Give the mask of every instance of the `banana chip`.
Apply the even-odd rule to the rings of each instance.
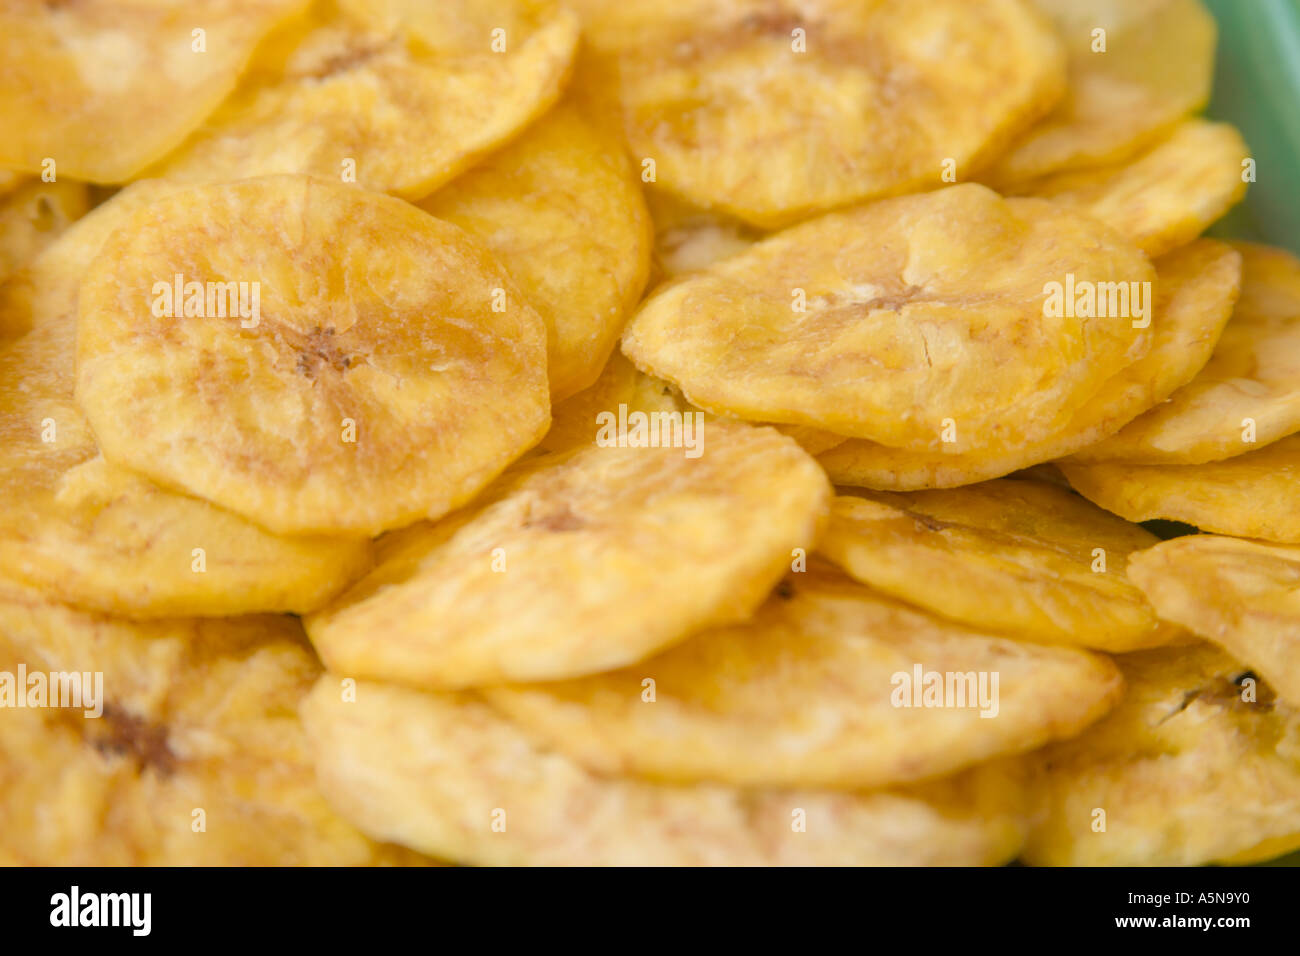
[[[267,38],[240,86],[192,136],[151,170],[151,175],[190,181],[221,181],[278,173],[304,173],[412,198],[426,196],[504,142],[554,103],[567,76],[578,38],[577,18],[554,0],[441,0],[431,4],[402,0],[323,0]]]
[[[545,433],[549,418],[544,326],[497,262],[463,231],[397,199],[304,177],[282,176],[179,190],[136,214],[105,244],[82,284],[77,343],[77,395],[107,459],[211,501],[281,533],[372,533],[443,514],[465,502]]]
[[[546,322],[548,331],[548,371],[552,400],[559,401],[593,384],[613,349],[626,317],[639,301],[649,273],[652,228],[639,185],[618,138],[593,124],[578,105],[566,101],[531,128],[522,138],[420,203],[422,208],[480,238],[501,260]]]
[[[195,7],[153,0],[79,0],[73,3],[41,3],[11,0],[0,5],[0,127],[0,165],[39,174],[52,167],[60,176],[105,183],[125,182],[182,142],[233,89],[260,38],[305,7],[307,0],[224,0]]]
[[[1151,606],[1124,572],[1130,554],[1158,543],[1155,536],[1092,505],[1065,489],[1039,481],[1002,479],[957,489],[836,498],[820,550],[855,578],[883,592],[962,624],[1038,642],[1085,646],[1114,653],[1167,644],[1178,637],[1178,629],[1160,625]]]
[[[822,471],[794,442],[767,429],[712,423],[695,435],[704,439],[696,458],[689,447],[590,447],[527,461],[469,509],[438,524],[416,526],[390,536],[382,546],[378,568],[306,624],[312,640],[329,667],[342,674],[444,689],[507,681],[559,679],[629,665],[704,628],[743,620],[757,607],[800,549],[810,550],[824,521],[831,492]]]
[[[895,491],[955,487],[1005,475],[1034,464],[1058,458],[1095,444],[1193,379],[1206,363],[1233,310],[1241,287],[1241,256],[1226,243],[1201,239],[1164,256],[1155,263],[1158,276],[1150,350],[1143,357],[1117,374],[1077,411],[1063,431],[1039,441],[1003,447],[989,447],[967,452],[925,452],[897,449],[859,439],[848,440],[828,454],[819,453],[819,460],[834,483]]]
[[[337,678],[326,674],[309,696],[302,709],[321,787],[341,814],[374,838],[464,862],[489,865],[991,865],[1014,857],[1022,837],[1022,794],[1018,770],[997,763],[933,784],[866,793],[838,793],[812,790],[748,791],[716,786],[667,786],[624,778],[595,776],[565,756],[540,749],[522,729],[474,697],[417,691],[379,684],[358,683],[355,702],[342,701]]]
[[[702,272],[670,284],[649,298],[624,333],[623,350],[642,370],[678,385],[691,402],[714,413],[754,420],[801,424],[899,447],[939,451],[943,434],[954,431],[958,447],[1040,440],[1059,431],[1077,408],[1109,379],[1147,352],[1151,336],[1136,317],[1077,317],[1075,308],[1051,310],[1044,277],[1056,276],[1059,282],[1138,283],[1139,294],[1154,284],[1154,271],[1143,255],[1100,224],[1038,199],[1003,199],[981,186],[967,184],[927,194],[883,201],[794,227]]]
[[[1170,136],[1142,155],[1122,165],[1055,175],[1014,190],[1014,194],[1037,196],[1066,204],[1106,223],[1130,239],[1152,258],[1187,244],[1241,200],[1247,189],[1242,163],[1250,154],[1237,129],[1229,124],[1193,120],[1180,124]]]
[[[4,280],[46,248],[75,221],[85,214],[89,205],[88,191],[84,183],[64,181],[48,183],[33,179],[25,181],[19,180],[7,187],[0,183],[0,281]]]
[[[1131,521],[1165,519],[1188,523],[1203,530],[1238,537],[1261,539],[1285,543],[1300,543],[1300,509],[1295,508],[1300,489],[1300,435],[1295,435],[1250,453],[1222,461],[1196,465],[1132,465],[1120,463],[1081,464],[1066,460],[1057,463],[1074,489],[1102,507]]]
[[[26,674],[22,705],[11,699],[0,713],[0,852],[27,866],[218,865],[349,865],[419,862],[414,853],[373,843],[332,811],[317,788],[296,707],[320,671],[296,621],[288,616],[173,620],[142,624],[81,613],[50,603],[30,591],[0,584],[0,664],[14,693],[13,675]]]
[[[1224,653],[1209,645],[1140,651],[1117,659],[1128,685],[1124,698],[1111,714],[1078,738],[1050,746],[1033,758],[1041,812],[1022,857],[1031,864],[1079,866],[1188,865],[1211,862],[1255,862],[1300,847],[1300,714],[1274,698],[1272,691]]]
[[[1076,454],[1077,461],[1147,464],[1202,464],[1241,455],[1300,430],[1300,259],[1282,250],[1249,243],[1236,242],[1244,264],[1241,297],[1210,358],[1200,373],[1165,402],[1142,416],[1105,441]]]
[[[652,166],[655,184],[703,208],[717,209],[761,227],[776,227],[849,202],[940,185],[946,172],[961,176],[990,158],[1054,106],[1064,92],[1064,54],[1049,25],[1019,0],[925,0],[774,2],[770,0],[619,0],[583,0],[584,37],[592,46],[591,85],[608,87],[617,99],[633,156]],[[988,43],[997,43],[998,56],[988,56]]]
[[[1068,55],[1068,94],[1051,115],[1022,138],[981,178],[1001,188],[1060,171],[1099,166],[1123,161],[1166,135],[1181,119],[1203,107],[1209,98],[1213,74],[1216,24],[1199,0],[1034,0],[1057,26]]]
[[[1258,672],[1287,704],[1300,710],[1300,549],[1212,535],[1190,535],[1167,541],[1132,557],[1130,575],[1164,619],[1176,622],[1215,643]]]
[[[226,614],[281,610],[306,611],[316,608],[369,566],[369,542],[316,537],[282,538],[207,502],[165,490],[135,474],[104,462],[84,417],[73,401],[77,286],[104,240],[130,215],[167,192],[163,184],[146,183],[130,188],[83,219],[33,263],[0,288],[0,324],[26,332],[0,352],[0,430],[6,454],[0,460],[0,576],[21,579],[64,602],[131,616]]]
[[[1074,735],[1107,711],[1122,692],[1117,670],[1106,658],[1073,650],[1023,644],[949,624],[889,600],[828,569],[812,566],[806,573],[789,575],[750,621],[698,635],[660,655],[625,669],[569,681],[484,690],[486,700],[554,749],[601,775],[627,774],[670,783],[712,782],[745,787],[865,789],[938,778],[996,756],[1027,751],[1047,741]],[[939,692],[922,708],[922,676],[939,676]]]

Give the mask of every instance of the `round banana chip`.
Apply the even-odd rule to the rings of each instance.
[[[46,183],[38,179],[18,180],[8,188],[0,184],[0,281],[4,280],[46,248],[75,221],[85,214],[89,205],[88,191],[84,183],[65,181]]]
[[[1168,133],[1181,119],[1203,107],[1209,98],[1213,76],[1216,24],[1199,0],[1034,0],[1056,25],[1068,56],[1068,92],[1049,117],[1019,140],[982,179],[1001,188],[1055,172],[1121,162]]]
[[[371,837],[466,863],[495,865],[970,865],[1002,863],[1015,856],[1022,838],[1024,798],[1018,769],[1000,762],[933,784],[865,793],[841,793],[811,790],[748,791],[716,786],[668,786],[625,778],[594,775],[567,757],[539,748],[524,730],[472,696],[425,692],[366,682],[357,683],[354,701],[343,701],[338,679],[327,673],[304,702],[303,713],[321,787],[337,810]]]
[[[623,350],[642,370],[678,385],[691,402],[720,415],[806,425],[899,447],[938,451],[945,433],[953,432],[959,448],[1039,440],[1060,431],[1077,408],[1117,373],[1147,352],[1151,335],[1136,315],[1150,311],[1154,270],[1143,255],[1101,224],[1042,200],[1001,198],[982,186],[969,184],[835,213],[780,233],[747,251],[669,285],[650,297],[624,333]],[[1111,289],[1116,311],[1134,314],[1099,317],[1064,296],[1080,282]],[[1062,286],[1054,300],[1045,283],[1050,279]]]
[[[149,0],[79,0],[73,3],[10,2],[0,5],[0,130],[0,165],[40,174],[53,162],[57,175],[104,183],[125,182],[180,143],[231,92],[260,38],[305,6],[305,0],[226,0],[194,6]]]
[[[345,675],[446,689],[506,681],[559,679],[629,665],[704,628],[746,619],[789,566],[796,549],[810,550],[824,522],[831,491],[822,471],[794,442],[768,429],[713,423],[694,427],[693,447],[643,447],[626,440],[526,461],[467,510],[438,524],[416,526],[390,536],[382,545],[377,569],[306,623],[312,641],[331,669]]]
[[[1213,535],[1191,535],[1169,540],[1133,556],[1129,567],[1131,579],[1143,590],[1162,618],[1182,625],[1218,645],[1255,670],[1275,689],[1280,699],[1300,710],[1300,549]]]
[[[1119,372],[1076,412],[1062,431],[1045,439],[1004,447],[986,447],[971,451],[931,452],[897,449],[855,438],[842,443],[828,454],[819,453],[819,461],[836,484],[897,491],[953,487],[991,479],[1089,447],[1164,400],[1195,377],[1207,361],[1232,311],[1241,287],[1241,256],[1227,244],[1203,238],[1164,256],[1155,263],[1158,277],[1150,350],[1141,359]]]
[[[150,175],[193,181],[222,181],[278,173],[304,173],[412,198],[426,196],[507,140],[557,101],[575,50],[579,30],[574,15],[554,0],[439,0],[435,4],[402,0],[338,0],[317,5],[267,38],[238,88],[198,130],[150,171]]]
[[[1041,810],[1022,858],[1030,864],[1082,866],[1191,865],[1212,862],[1253,862],[1272,858],[1300,846],[1300,713],[1275,699],[1271,689],[1221,651],[1209,645],[1141,651],[1118,659],[1128,688],[1122,701],[1107,717],[1079,737],[1050,746],[1032,758]]]
[[[1300,489],[1300,435],[1295,435],[1250,453],[1223,461],[1194,465],[1132,465],[1120,463],[1081,464],[1066,460],[1057,463],[1074,489],[1107,510],[1135,522],[1164,519],[1187,523],[1207,531],[1239,537],[1300,544],[1300,509],[1295,508]]]
[[[617,99],[630,148],[657,185],[703,208],[717,209],[762,227],[776,227],[849,202],[941,185],[945,172],[959,176],[987,161],[1054,106],[1065,90],[1065,57],[1050,25],[1019,0],[871,0],[724,0],[619,0],[583,0],[584,38],[592,46],[591,84],[608,87]],[[988,56],[989,43],[997,44],[998,56]]]
[[[1187,244],[1241,200],[1247,189],[1242,163],[1250,154],[1237,129],[1229,124],[1192,120],[1178,125],[1170,136],[1140,156],[1121,165],[1055,175],[1013,190],[1013,194],[1036,196],[1063,203],[1097,218],[1132,240],[1151,258]]]
[[[548,371],[552,401],[559,401],[593,384],[615,345],[627,316],[638,302],[649,274],[652,228],[639,183],[617,137],[594,124],[577,104],[567,100],[528,130],[522,138],[418,204],[436,217],[454,223],[480,239],[497,255],[548,326]]]
[[[1033,480],[1001,479],[957,489],[836,498],[820,550],[861,582],[933,613],[967,625],[1036,642],[1085,646],[1114,653],[1167,644],[1179,637],[1179,629],[1158,623],[1155,611],[1124,572],[1130,553],[1157,544],[1157,537],[1090,504],[1068,490]]]
[[[1238,241],[1233,244],[1242,255],[1243,277],[1240,299],[1210,358],[1199,374],[1162,404],[1136,419],[1112,437],[1075,455],[1079,461],[1148,464],[1201,464],[1241,455],[1300,430],[1300,259],[1283,250]]]
[[[0,852],[27,866],[348,865],[420,862],[415,853],[373,843],[332,811],[317,787],[296,707],[320,672],[296,620],[288,616],[171,620],[143,624],[77,612],[6,584],[0,586],[0,697],[5,706],[0,724]]]
[[[831,570],[813,565],[806,573],[789,575],[750,621],[700,634],[662,654],[625,669],[562,682],[486,689],[486,700],[557,751],[599,775],[627,774],[670,783],[712,782],[747,787],[876,788],[941,777],[993,757],[1029,751],[1049,740],[1072,736],[1106,712],[1122,692],[1118,672],[1106,658],[1075,650],[1022,644],[947,623],[883,597]]]
[[[27,331],[0,352],[0,430],[6,454],[0,459],[0,576],[23,580],[64,602],[135,617],[313,610],[369,567],[371,549],[366,539],[279,538],[238,516],[195,498],[170,492],[133,473],[104,462],[84,417],[73,401],[77,286],[104,240],[136,211],[169,192],[165,184],[143,183],[126,190],[79,222],[32,264],[0,287],[0,324]]]
[[[461,230],[398,199],[304,177],[283,176],[178,190],[136,214],[105,245],[82,283],[77,341],[77,395],[107,459],[216,503],[280,533],[372,533],[442,514],[464,503],[544,434],[549,421],[544,325],[494,259]]]

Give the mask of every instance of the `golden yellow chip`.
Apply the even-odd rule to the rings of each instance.
[[[522,138],[420,203],[431,214],[460,226],[480,239],[499,257],[548,326],[548,372],[552,399],[558,401],[592,385],[617,341],[626,316],[639,301],[649,273],[652,229],[639,183],[618,137],[594,124],[575,103],[566,101],[533,126]]]
[[[961,176],[989,159],[1053,107],[1064,92],[1064,54],[1048,23],[1020,0],[925,0],[828,0],[796,4],[763,0],[621,0],[583,0],[584,36],[592,48],[591,84],[608,87],[617,98],[630,148],[658,186],[704,208],[717,209],[760,226],[775,227],[849,202],[940,185],[945,174]]]
[[[1013,190],[1013,194],[1046,197],[1092,215],[1134,241],[1151,258],[1187,244],[1241,200],[1247,189],[1243,164],[1250,152],[1235,127],[1229,124],[1192,120],[1180,124],[1170,135],[1143,154],[1123,164],[1050,176]]]
[[[840,793],[814,790],[748,791],[710,785],[681,787],[592,774],[567,757],[541,749],[524,730],[472,696],[421,692],[382,684],[358,683],[354,702],[343,701],[338,677],[327,673],[308,697],[302,709],[321,787],[337,810],[370,836],[462,862],[491,865],[969,865],[1002,863],[1015,855],[1023,835],[1021,773],[1000,762],[933,784],[866,793]]]
[[[860,439],[849,439],[818,459],[835,483],[898,491],[954,487],[1001,476],[1037,463],[1055,459],[1095,444],[1193,379],[1206,363],[1229,317],[1241,287],[1241,256],[1227,244],[1203,238],[1162,257],[1155,263],[1158,276],[1150,349],[1141,359],[1119,372],[1072,416],[1068,425],[1058,433],[1038,441],[966,451],[913,451],[893,448]]]
[[[41,252],[88,209],[89,199],[86,184],[69,181],[43,182],[38,179],[18,180],[8,188],[0,183],[0,282]]]
[[[80,0],[74,3],[38,3],[12,0],[0,5],[0,107],[0,165],[39,174],[51,168],[60,176],[105,183],[124,182],[182,142],[230,93],[260,38],[305,6],[305,0],[224,0],[197,8],[154,0]]]
[[[468,509],[439,523],[396,532],[382,544],[378,567],[330,606],[306,621],[311,639],[330,668],[342,674],[437,688],[456,688],[512,680],[562,679],[631,664],[704,628],[745,619],[760,603],[800,550],[810,550],[824,522],[831,491],[822,470],[792,441],[768,429],[714,423],[688,429],[689,445],[670,448],[666,429],[653,428],[659,447],[639,447],[632,434],[611,426],[609,443],[529,460]]]
[[[0,852],[27,866],[216,865],[354,865],[419,861],[410,851],[374,844],[332,811],[317,788],[296,707],[320,672],[296,620],[288,616],[171,620],[142,624],[73,611],[6,584],[0,586],[0,799]]]
[[[544,434],[549,422],[544,325],[494,258],[461,230],[397,199],[307,177],[275,176],[176,191],[136,214],[106,243],[82,283],[77,341],[77,395],[107,459],[214,502],[280,533],[372,533],[444,513],[464,503]]]
[[[1168,133],[1178,121],[1202,107],[1210,97],[1217,25],[1199,0],[1034,0],[1053,19],[1068,54],[1068,93],[1053,113],[1023,137],[981,178],[1001,188],[1055,172],[1121,162]]]
[[[321,0],[303,17],[295,19],[267,38],[239,87],[187,141],[150,170],[150,175],[193,181],[220,181],[277,173],[305,173],[416,199],[429,194],[505,141],[556,102],[573,57],[578,31],[575,15],[553,0],[437,0],[436,4],[394,0]]]
[[[1213,535],[1190,535],[1167,541],[1133,556],[1129,573],[1164,619],[1175,622],[1220,645],[1234,657],[1257,671],[1289,706],[1300,708],[1300,549]]]
[[[711,782],[746,787],[865,789],[938,778],[996,756],[1025,752],[1050,740],[1074,735],[1107,711],[1122,692],[1117,670],[1106,658],[1071,649],[1027,645],[948,623],[884,597],[816,563],[803,573],[790,574],[750,621],[702,633],[660,655],[621,670],[568,681],[486,689],[485,699],[543,742],[593,772],[606,775],[626,774],[669,783]]]
[[[1041,810],[1022,859],[1041,865],[1188,865],[1211,862],[1254,862],[1300,847],[1300,713],[1274,698],[1271,688],[1210,644],[1138,652],[1118,658],[1128,689],[1119,706],[1080,737],[1050,746],[1033,758]]]
[[[642,370],[678,385],[691,402],[720,415],[806,425],[899,447],[938,450],[949,431],[964,448],[1038,440],[1060,431],[1074,411],[1109,379],[1146,353],[1151,337],[1138,313],[1150,314],[1154,270],[1142,254],[1102,225],[1039,199],[1003,199],[981,186],[967,184],[927,194],[890,199],[799,225],[707,269],[663,287],[645,303],[624,333],[623,350]],[[1081,282],[1115,291],[1116,315],[1098,316],[1064,293]],[[1053,277],[1062,289],[1054,299],[1044,284]]]
[[[1295,435],[1250,453],[1222,461],[1195,465],[1132,465],[1120,463],[1081,464],[1066,460],[1057,463],[1073,488],[1102,507],[1132,521],[1166,519],[1188,523],[1208,532],[1288,543],[1300,543],[1300,510],[1295,506],[1300,489],[1300,435]]]
[[[1241,455],[1300,430],[1300,259],[1283,250],[1237,241],[1243,264],[1241,295],[1213,353],[1199,374],[1162,404],[1136,419],[1108,440],[1075,454],[1078,461],[1095,462],[1120,461],[1141,464],[1200,464]]]

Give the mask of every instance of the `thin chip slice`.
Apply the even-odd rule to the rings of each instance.
[[[1300,543],[1300,510],[1295,506],[1300,494],[1300,435],[1295,435],[1250,453],[1223,461],[1196,465],[1131,465],[1119,463],[1081,464],[1066,460],[1057,463],[1073,488],[1103,508],[1134,522],[1162,519],[1184,522],[1208,532],[1287,543]]]
[[[548,326],[548,371],[552,400],[557,402],[593,384],[615,345],[627,316],[639,300],[649,274],[652,229],[642,192],[619,138],[593,123],[578,103],[567,100],[528,130],[523,137],[420,203],[422,208],[480,238],[497,255]]]
[[[5,0],[0,6],[0,121],[0,165],[39,174],[52,159],[59,176],[105,183],[125,182],[183,141],[232,90],[260,38],[305,7],[307,0],[224,0],[195,7],[156,0],[80,0],[74,3],[37,3],[26,0]]]
[[[1300,713],[1274,698],[1272,690],[1216,647],[1198,645],[1138,652],[1118,659],[1128,687],[1124,698],[1113,712],[1078,738],[1050,746],[1033,758],[1042,810],[1022,858],[1033,865],[1190,865],[1212,862],[1251,862],[1274,857],[1300,846]]]
[[[1060,431],[1077,408],[1109,379],[1147,352],[1151,334],[1128,316],[1080,316],[1072,309],[1051,310],[1044,277],[1104,283],[1153,283],[1155,272],[1141,253],[1100,224],[1039,199],[1003,199],[981,186],[968,184],[921,195],[890,199],[798,225],[708,269],[663,287],[644,304],[624,334],[623,351],[644,371],[677,384],[692,403],[716,413],[747,419],[808,425],[897,447],[938,451],[943,433],[955,429],[959,448],[1039,440]]]
[[[464,503],[544,434],[549,421],[544,325],[494,258],[461,230],[400,200],[306,177],[275,176],[176,191],[136,214],[105,244],[82,283],[77,341],[77,395],[107,459],[237,512],[279,533],[372,533],[442,514]],[[195,291],[172,295],[173,287],[192,284]]]
[[[193,181],[212,182],[279,173],[305,173],[416,199],[431,193],[507,140],[555,103],[569,70],[579,33],[575,16],[555,0],[439,0],[435,4],[400,0],[324,0],[267,38],[239,87],[188,140],[151,169],[150,175]]]
[[[877,589],[946,618],[989,631],[1038,642],[1085,646],[1114,653],[1166,644],[1179,638],[1179,629],[1159,624],[1154,610],[1124,572],[1129,554],[1158,543],[1157,537],[1094,506],[1066,489],[1033,480],[1000,479],[957,489],[836,498],[820,550],[857,579]]]
[[[88,191],[84,183],[69,181],[43,182],[37,178],[18,182],[8,189],[0,188],[0,282],[7,278],[42,251],[75,221],[85,214],[89,205]]]
[[[996,756],[1025,752],[1049,740],[1073,736],[1108,710],[1122,692],[1117,670],[1106,658],[1075,650],[1022,644],[948,623],[884,597],[816,563],[803,573],[789,575],[750,621],[698,635],[660,655],[621,670],[569,681],[486,689],[486,700],[554,749],[601,775],[627,774],[670,783],[712,782],[745,787],[867,789],[939,778]]]
[[[792,441],[768,429],[713,423],[696,435],[704,439],[697,458],[684,447],[588,447],[525,462],[468,509],[437,524],[416,526],[386,538],[377,568],[329,607],[306,621],[311,639],[330,668],[346,675],[445,689],[508,681],[560,679],[629,665],[706,627],[739,621],[751,614],[791,562],[795,549],[810,550],[825,520],[831,490],[817,464]]]
[[[1149,257],[1159,256],[1190,242],[1243,198],[1247,188],[1243,164],[1250,154],[1237,129],[1229,124],[1192,120],[1180,124],[1169,137],[1141,155],[1121,165],[1055,175],[1013,190],[1015,195],[1032,195],[1065,203],[1106,223],[1134,241]]]
[[[1001,476],[1035,464],[1059,458],[1095,444],[1193,379],[1206,363],[1237,301],[1241,285],[1241,256],[1226,243],[1201,238],[1160,258],[1155,264],[1158,276],[1150,350],[1140,359],[1117,374],[1072,416],[1068,425],[1058,433],[1040,441],[965,452],[919,452],[893,448],[854,438],[818,458],[835,483],[894,491],[955,487]]]
[[[1003,863],[1015,854],[1022,835],[1022,796],[1017,769],[995,764],[934,784],[867,793],[839,793],[810,790],[748,791],[716,786],[677,787],[594,775],[564,756],[541,749],[522,729],[474,697],[415,691],[382,684],[358,683],[355,702],[342,702],[338,678],[326,674],[307,698],[302,711],[322,788],[338,811],[372,837],[467,863],[491,865],[967,865]]]
[[[1020,0],[926,0],[925,4],[902,0],[818,0],[814,3],[764,0],[621,0],[583,0],[584,37],[592,46],[592,85],[607,86],[618,99],[632,155],[653,162],[655,184],[703,208],[717,209],[762,227],[776,227],[846,203],[940,185],[946,165],[961,171],[981,165],[1052,108],[1064,92],[1064,55],[1050,25]],[[999,56],[987,55],[989,42],[996,42]]]
[[[133,473],[103,461],[89,427],[73,400],[77,286],[104,240],[135,212],[168,192],[166,185],[152,182],[132,186],[76,224],[33,263],[0,287],[0,323],[26,332],[0,352],[0,437],[6,452],[0,459],[0,576],[22,580],[67,603],[134,617],[237,614],[255,611],[308,611],[320,606],[370,565],[370,544],[364,539],[275,536],[239,516],[198,499],[170,492]]]
[[[4,584],[0,586],[0,667],[8,681],[0,686],[6,704],[0,722],[0,852],[27,866],[218,865],[356,865],[420,861],[415,853],[371,842],[331,810],[316,786],[296,706],[320,672],[296,620],[287,616],[165,621],[143,624],[81,613],[50,603],[29,591]],[[15,673],[27,678],[15,694]]]
[[[1214,64],[1216,24],[1199,0],[1034,0],[1057,26],[1068,55],[1068,94],[1053,113],[1014,145],[983,178],[1001,188],[1056,172],[1121,162],[1168,133],[1180,120],[1204,106],[1210,95]]]
[[[1191,535],[1169,540],[1132,557],[1130,575],[1164,619],[1176,622],[1221,646],[1235,658],[1256,670],[1288,705],[1300,710],[1300,549],[1213,535]]]
[[[1091,462],[1119,461],[1140,464],[1201,464],[1244,454],[1300,430],[1300,259],[1283,250],[1236,241],[1244,265],[1241,297],[1209,360],[1198,375],[1159,406],[1146,413],[1107,440],[1076,454],[1077,460]]]

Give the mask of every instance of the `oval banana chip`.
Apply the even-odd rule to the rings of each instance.
[[[38,179],[19,179],[7,187],[0,183],[0,283],[45,249],[89,209],[89,197],[85,184],[71,181],[42,182]]]
[[[255,611],[308,611],[320,606],[370,565],[370,546],[367,540],[314,537],[280,538],[236,515],[196,498],[170,492],[133,473],[103,461],[86,420],[73,401],[77,286],[105,239],[132,214],[168,192],[165,184],[143,183],[127,189],[75,225],[43,255],[0,287],[0,323],[26,332],[0,352],[0,429],[6,452],[0,460],[0,575],[24,581],[63,602],[135,617],[248,613]]]
[[[954,487],[998,477],[1035,464],[1059,458],[1095,444],[1190,382],[1203,368],[1232,313],[1241,288],[1241,255],[1225,243],[1203,238],[1162,257],[1154,264],[1158,274],[1150,350],[1140,359],[1119,372],[1073,415],[1064,430],[1043,440],[1004,447],[986,447],[976,450],[926,452],[892,448],[862,439],[849,439],[827,454],[819,453],[819,460],[834,483],[893,491]]]
[[[807,553],[823,526],[831,491],[821,470],[793,441],[767,429],[695,421],[686,435],[704,440],[693,447],[639,447],[630,432],[621,448],[606,444],[530,460],[508,475],[469,509],[436,524],[416,526],[390,536],[382,545],[377,569],[306,623],[311,639],[331,669],[346,675],[445,689],[508,681],[561,679],[631,664],[702,629],[744,619],[757,607],[800,549]]]
[[[358,683],[355,702],[343,702],[337,677],[326,674],[309,696],[302,709],[321,786],[337,810],[374,839],[397,843],[433,855],[481,865],[970,865],[1003,863],[1015,855],[1023,835],[1022,798],[1018,769],[995,763],[934,784],[865,793],[840,793],[812,790],[748,791],[716,786],[670,786],[592,774],[565,756],[541,749],[522,728],[472,696],[423,692],[381,684]]]
[[[151,168],[149,175],[188,181],[214,182],[280,173],[304,173],[412,198],[426,196],[507,140],[555,103],[567,78],[578,37],[577,19],[554,0],[440,0],[436,3],[414,3],[403,0],[340,0],[319,3],[269,36],[259,48],[251,69],[228,99],[184,143]]]
[[[1197,376],[1159,405],[1103,442],[1076,454],[1077,461],[1146,464],[1202,464],[1241,455],[1300,430],[1300,259],[1283,250],[1244,242],[1232,243],[1242,256],[1242,291],[1231,318],[1217,342],[1212,356]]]
[[[0,728],[0,852],[25,866],[178,866],[355,865],[421,862],[413,852],[373,843],[331,810],[316,785],[297,706],[320,672],[297,621],[289,616],[167,620],[144,624],[78,612],[53,604],[27,590],[0,583],[0,698],[6,701]],[[15,674],[26,678],[17,691],[24,703],[17,704]]]
[[[107,460],[216,503],[279,533],[372,533],[442,514],[464,503],[543,436],[549,422],[544,325],[493,257],[463,231],[395,198],[304,177],[283,176],[177,190],[133,216],[106,244],[87,272],[81,290],[77,342],[77,395]]]
[[[1022,644],[948,623],[874,593],[833,570],[812,566],[805,573],[789,575],[750,621],[701,633],[664,653],[621,670],[569,681],[484,689],[485,699],[551,748],[601,776],[624,774],[672,783],[712,782],[745,787],[867,789],[941,777],[994,757],[1025,752],[1050,740],[1074,735],[1107,711],[1122,692],[1117,670],[1106,658],[1075,650]]]
[[[624,333],[623,350],[642,370],[678,385],[691,402],[714,413],[746,419],[801,424],[899,447],[939,450],[943,434],[954,431],[959,446],[1032,441],[1054,434],[1106,381],[1146,353],[1151,337],[1140,318],[1116,315],[1102,318],[1063,299],[1077,281],[1114,290],[1115,311],[1150,312],[1154,270],[1142,254],[1102,225],[1039,199],[1004,199],[972,183],[927,194],[886,200],[791,228],[741,254],[662,288],[648,299]],[[1061,289],[1054,300],[1045,284],[1052,276]]]
[[[1300,714],[1274,698],[1270,688],[1216,647],[1199,645],[1143,651],[1117,658],[1128,688],[1122,701],[1108,716],[1077,738],[1052,745],[1031,758],[1035,792],[1042,803],[1022,858],[1030,864],[1081,866],[1190,865],[1213,862],[1254,862],[1300,849]]]
[[[1255,669],[1288,705],[1300,709],[1300,549],[1213,535],[1189,535],[1170,540],[1132,556],[1129,567],[1131,579],[1141,588],[1163,619],[1175,622],[1224,648],[1236,659]]]
[[[421,208],[476,235],[502,262],[546,323],[548,332],[548,371],[552,400],[557,402],[593,384],[615,345],[627,316],[638,303],[649,274],[652,228],[639,183],[618,137],[593,123],[578,104],[567,100],[528,130],[520,139],[418,204]]]
[[[179,144],[230,94],[260,38],[304,8],[307,0],[223,0],[196,8],[153,0],[79,0],[75,3],[5,2],[0,9],[0,111],[0,166],[103,183],[124,183]]]

